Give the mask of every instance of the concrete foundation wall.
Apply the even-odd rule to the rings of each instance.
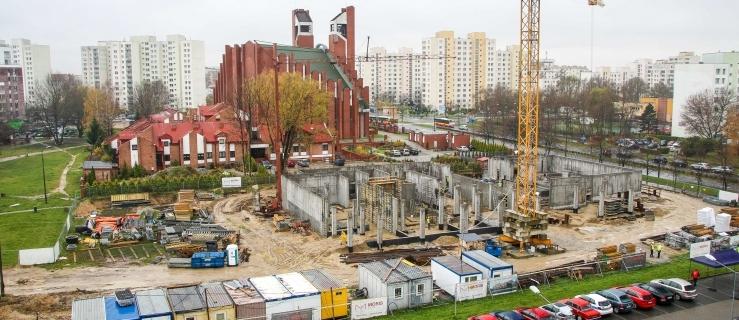
[[[414,184],[417,197],[421,202],[425,203],[430,206],[436,205],[436,193],[439,189],[439,184],[438,180],[434,177],[429,175],[414,171],[407,171],[406,173],[405,180]]]
[[[305,219],[310,220],[311,226],[313,230],[325,235],[329,228],[329,216],[328,205],[327,200],[283,175],[282,180],[283,193],[282,191],[283,203],[283,207],[289,212],[301,219]]]
[[[481,205],[483,209],[488,208],[488,204],[490,199],[491,189],[488,183],[484,183],[478,179],[468,177],[460,175],[454,174],[452,176],[452,185],[459,185],[460,194],[462,202],[472,203],[472,196],[475,185],[481,194]]]
[[[348,208],[350,204],[350,179],[343,175],[338,175],[337,194],[337,202],[345,208]]]
[[[515,164],[515,157],[505,156],[507,157],[493,157],[488,160],[488,176],[495,180],[513,180],[516,165]]]

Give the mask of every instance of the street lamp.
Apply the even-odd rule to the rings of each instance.
[[[538,295],[542,298],[548,303],[546,304],[551,304],[551,300],[550,302],[546,297],[545,298],[538,287],[534,285],[530,285],[532,286],[529,286],[529,290]],[[531,279],[532,281],[536,282],[535,280]]]
[[[704,255],[706,258],[710,260],[719,264],[725,268],[731,271],[733,275],[733,282],[732,295],[731,314],[730,319],[734,319],[734,306],[736,295],[735,297],[736,291],[736,271],[735,271],[724,264],[718,261],[712,254],[709,253]],[[714,279],[715,281],[715,276]]]

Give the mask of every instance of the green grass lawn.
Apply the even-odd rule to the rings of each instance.
[[[67,185],[65,190],[70,196],[74,196],[75,194],[79,192],[79,181],[82,176],[83,172],[82,168],[82,164],[85,160],[85,158],[89,155],[89,151],[85,148],[81,148],[79,149],[75,149],[71,152],[77,155],[75,162],[70,169],[67,176]]]
[[[658,278],[669,278],[673,277],[688,278],[690,271],[687,256],[683,255],[668,263],[649,266],[628,272],[616,272],[608,273],[603,276],[593,275],[581,281],[561,280],[549,286],[544,285],[540,286],[543,295],[551,301],[567,298],[605,288],[626,285],[637,282],[643,282]],[[400,319],[417,320],[440,319],[465,319],[471,315],[483,314],[499,310],[511,310],[518,307],[529,306],[538,306],[546,304],[545,300],[525,289],[524,291],[503,295],[462,302],[457,304],[457,315],[455,316],[453,303],[435,307],[398,311],[392,316],[385,316],[380,319]],[[700,268],[701,273],[705,276],[708,272]],[[711,271],[712,275],[719,271]],[[694,269],[697,264],[693,264]]]
[[[678,181],[676,182],[671,179],[657,178],[657,177],[642,175],[642,180],[652,183],[656,183],[662,185],[679,188],[683,190],[687,190],[693,192],[693,193],[700,188],[700,192],[706,195],[713,196],[718,196],[719,190],[714,188],[704,186],[700,187],[696,184],[689,183],[683,182]]]
[[[17,213],[0,215],[0,243],[2,243],[2,258],[4,266],[10,266],[18,264],[18,250],[36,248],[47,247],[53,245],[59,235],[65,219],[67,209],[55,209],[51,210],[47,210],[36,213]]]
[[[41,156],[37,155],[0,163],[0,170],[3,174],[0,177],[0,192],[10,195],[16,195],[27,196],[44,194],[41,160]],[[62,170],[70,160],[70,156],[64,152],[55,152],[44,155],[46,174],[47,191],[50,191],[57,187]]]
[[[41,144],[24,144],[26,145],[4,146],[0,147],[0,158],[8,157],[13,156],[24,155],[28,153],[38,152],[46,149],[46,146]]]
[[[44,203],[44,198],[29,199],[10,196],[0,198],[0,213],[33,209],[34,206],[40,209],[50,207],[54,207],[67,206],[71,205],[71,200],[61,199],[59,194],[48,196],[48,203]]]

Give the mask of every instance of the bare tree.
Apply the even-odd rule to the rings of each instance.
[[[652,87],[650,91],[650,96],[660,98],[672,98],[673,96],[673,91],[672,87],[668,86],[662,82],[658,82],[660,83],[657,83],[653,86]]]
[[[61,74],[50,74],[43,82],[39,83],[38,88],[34,91],[31,105],[29,111],[32,119],[42,123],[46,131],[52,138],[57,145],[62,145],[64,137],[63,134],[66,126],[71,125],[78,126],[78,130],[83,129],[81,128],[83,109],[83,88],[79,82],[73,75]]]
[[[726,127],[728,115],[737,109],[737,100],[735,94],[731,91],[722,88],[715,91],[707,90],[690,96],[684,106],[684,110],[681,116],[680,125],[686,127],[687,132],[704,138],[713,139],[718,138],[724,131]]]
[[[169,100],[168,95],[168,91],[162,81],[156,80],[158,81],[145,81],[137,85],[134,91],[133,107],[136,119],[144,118],[161,111],[168,105]]]
[[[641,78],[637,77],[633,77],[625,82],[621,87],[622,95],[624,102],[638,103],[642,95],[646,94],[648,90],[648,86]]]
[[[489,88],[481,94],[482,97],[479,102],[477,107],[479,112],[484,118],[480,128],[486,137],[494,137],[496,133],[496,130],[501,124],[498,120],[507,116],[513,108],[515,104],[515,98],[512,91],[508,88],[498,84],[495,88]]]

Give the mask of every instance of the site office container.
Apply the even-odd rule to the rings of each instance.
[[[105,298],[105,320],[139,320],[140,318],[135,304],[123,307],[118,304],[115,297],[111,296]]]
[[[457,286],[462,283],[478,281],[483,279],[482,272],[461,260],[461,258],[452,256],[443,256],[432,258],[431,263],[432,277],[435,284],[448,293],[453,296],[457,296]]]
[[[197,286],[187,286],[183,287],[167,288],[167,295],[170,306],[175,315],[174,320],[186,320],[193,319],[198,320],[207,319],[206,307],[202,298],[198,290]]]
[[[104,298],[98,296],[98,298],[78,300],[73,301],[72,306],[71,320],[96,320],[105,319],[105,303]]]
[[[488,290],[493,294],[498,294],[508,292],[515,290],[515,276],[512,265],[482,250],[471,250],[462,252],[462,260],[474,268],[482,272],[483,279],[488,279]]]
[[[135,303],[138,309],[140,318],[149,320],[152,319],[172,319],[172,312],[167,299],[166,292],[162,289],[151,289],[149,290],[144,290],[135,292]]]
[[[307,280],[300,273],[294,272],[285,274],[250,278],[249,280],[254,287],[265,300],[265,314],[267,319],[274,320],[321,320],[321,301],[320,292]]]
[[[376,298],[387,297],[388,307],[391,310],[411,308],[431,303],[433,298],[433,283],[432,276],[410,262],[400,259],[392,259],[388,260],[360,264],[358,268],[359,280],[359,289],[366,289],[368,294],[368,298]]]
[[[257,291],[249,281],[247,278],[223,282],[224,287],[234,303],[235,307],[236,319],[261,320],[266,320],[266,305],[264,299]]]
[[[321,269],[313,269],[299,272],[320,292],[321,300],[321,319],[331,319],[344,317],[348,315],[348,289],[334,277]]]
[[[236,319],[233,301],[225,290],[220,282],[215,283],[204,283],[198,286],[198,290],[206,303],[209,319],[218,320],[231,320]]]

